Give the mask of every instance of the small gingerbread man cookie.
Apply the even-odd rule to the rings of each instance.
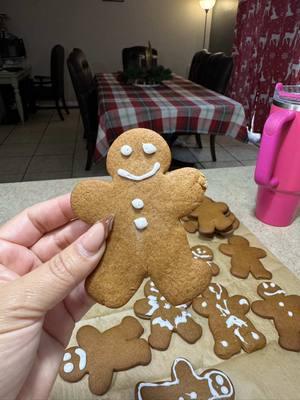
[[[208,369],[199,374],[194,370],[190,362],[183,358],[178,358],[173,362],[171,381],[167,381],[155,383],[150,383],[142,382],[137,384],[135,400],[216,400],[220,399],[225,400],[234,400],[235,396],[234,386],[228,376],[222,371],[215,369]]]
[[[219,267],[216,263],[212,262],[214,257],[213,252],[208,246],[202,245],[196,245],[191,248],[193,258],[198,259],[200,259],[206,262],[210,267],[212,271],[213,276],[214,276],[218,275],[220,271]]]
[[[169,346],[173,332],[175,332],[188,343],[195,343],[202,335],[202,327],[194,321],[191,314],[188,310],[188,305],[184,304],[177,306],[171,306],[161,294],[152,281],[148,281],[145,286],[144,291],[146,298],[138,300],[134,305],[134,312],[139,317],[151,320],[151,334],[148,339],[149,344],[154,348],[160,350],[166,350]]]
[[[150,363],[151,359],[151,351],[149,345],[145,340],[140,338],[143,332],[143,328],[139,322],[133,317],[125,317],[120,324],[102,333],[92,326],[84,326],[79,329],[76,335],[78,346],[69,348],[65,351],[59,373],[62,378],[69,382],[76,382],[82,379],[85,374],[89,374],[89,385],[91,392],[97,395],[101,395],[105,393],[109,390],[112,380],[114,371],[124,371],[139,365],[146,365]]]
[[[193,301],[193,309],[202,316],[207,317],[210,329],[214,337],[215,341],[214,351],[219,358],[227,359],[235,354],[239,353],[241,349],[249,353],[260,349],[265,346],[266,342],[265,336],[255,328],[252,322],[245,316],[250,309],[250,302],[244,297],[237,295],[229,297],[227,290],[221,285],[217,283],[211,283],[204,293],[199,297]]]
[[[235,216],[230,212],[227,216],[228,207],[225,203],[221,202],[216,202],[206,196],[204,196],[202,201],[196,209],[190,213],[189,217],[197,217],[199,226],[198,228],[200,233],[207,234],[214,234],[215,231],[223,231],[232,226],[235,219]]]
[[[230,272],[235,276],[243,279],[247,278],[250,272],[256,279],[268,279],[272,278],[272,273],[265,268],[260,259],[266,257],[267,253],[262,249],[250,246],[249,241],[243,237],[235,235],[228,239],[228,244],[221,244],[218,249],[224,254],[231,257],[231,268]]]
[[[287,350],[300,352],[300,295],[287,295],[279,286],[272,282],[263,282],[258,286],[257,290],[258,294],[265,300],[261,300],[253,302],[251,307],[253,312],[264,318],[272,319],[279,336],[278,342],[280,346]]]
[[[123,306],[133,296],[145,277],[149,276],[161,292],[171,304],[176,305],[189,302],[207,287],[211,279],[211,269],[201,261],[192,259],[186,233],[179,219],[191,212],[201,201],[206,185],[206,180],[201,172],[192,168],[185,168],[167,173],[171,160],[171,153],[168,145],[160,135],[148,129],[133,129],[122,134],[114,141],[109,150],[107,158],[107,168],[112,178],[112,182],[97,180],[81,181],[72,192],[71,202],[75,215],[86,222],[92,224],[108,215],[114,215],[114,226],[104,255],[100,264],[86,280],[86,289],[93,299],[107,307],[116,308]]]

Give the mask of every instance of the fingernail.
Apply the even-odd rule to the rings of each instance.
[[[79,242],[79,251],[85,256],[92,256],[98,252],[102,246],[106,238],[105,236],[106,232],[105,224],[101,221],[102,222],[99,221],[92,226],[82,237]],[[104,227],[104,231],[103,233],[103,229]]]
[[[99,222],[103,224],[105,231],[105,237],[106,239],[109,235],[112,229],[114,220],[114,215],[110,215]]]

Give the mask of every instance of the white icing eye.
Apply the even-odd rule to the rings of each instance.
[[[275,288],[276,284],[275,286],[275,283],[271,282],[273,283],[270,283],[270,286],[273,288]]]
[[[148,143],[143,143],[143,150],[145,153],[151,155],[149,154],[154,154],[157,150],[156,146],[152,145],[154,144]]]
[[[63,357],[63,361],[69,361],[71,359],[71,355],[68,351],[67,353],[65,353]]]
[[[267,289],[269,286],[267,283],[263,282],[262,284],[265,289]]]
[[[132,147],[128,145],[123,145],[120,150],[121,154],[127,157],[131,155],[133,151]]]
[[[223,377],[221,375],[217,375],[216,377],[216,381],[220,386],[223,385],[224,381]]]

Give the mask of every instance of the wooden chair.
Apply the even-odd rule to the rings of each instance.
[[[232,71],[233,67],[233,59],[221,52],[215,53],[211,53],[204,49],[196,53],[193,57],[189,73],[189,80],[190,80],[205,87],[221,94],[225,94]],[[210,148],[213,161],[216,161],[215,143],[216,135],[210,135]],[[200,134],[195,134],[196,140],[200,148],[202,148],[201,138]]]
[[[98,127],[98,108],[97,91],[94,77],[92,73],[84,53],[79,48],[74,48],[67,59],[67,63],[73,86],[77,99],[83,124],[84,128],[84,136],[87,141],[87,160],[85,169],[90,170],[92,163],[95,150]]]
[[[55,102],[55,106],[61,120],[64,120],[60,105],[60,101],[62,102],[62,106],[68,115],[69,111],[65,101],[64,88],[64,47],[58,44],[53,47],[51,51],[50,72],[50,77],[48,76],[38,75],[34,76],[34,94],[35,104],[37,100],[51,100]]]

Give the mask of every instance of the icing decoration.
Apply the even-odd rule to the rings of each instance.
[[[156,146],[151,143],[143,143],[143,145],[142,145],[144,153],[149,154],[149,155],[154,154],[157,150]]]
[[[135,225],[138,230],[142,230],[146,228],[147,228],[148,224],[148,222],[146,218],[142,217],[135,219],[134,222]]]
[[[156,296],[148,296],[148,303],[152,308],[145,314],[148,316],[152,316],[156,310],[160,307]]]
[[[149,178],[153,176],[158,172],[160,168],[160,164],[159,162],[155,162],[151,170],[142,175],[135,175],[124,169],[118,169],[117,174],[120,176],[125,178],[129,180],[137,181],[141,181]]]
[[[79,348],[78,347],[75,351],[76,354],[80,357],[79,368],[81,370],[85,369],[87,360],[86,357],[86,353],[83,349]]]
[[[208,303],[207,305],[207,302],[203,301],[205,302],[202,302],[202,307],[205,307],[203,308],[207,307]]]
[[[72,357],[70,353],[68,352],[66,353],[65,353],[63,357],[63,361],[69,361],[71,358]]]
[[[263,293],[267,296],[274,296],[280,294],[285,294],[285,291],[280,289],[281,290],[278,290],[274,292],[265,292]]]
[[[241,305],[245,305],[243,304],[248,305],[249,305],[248,301],[246,300],[248,299],[243,298],[239,300],[239,304]]]
[[[276,286],[274,282],[271,282],[270,285],[272,288],[276,288],[274,287]]]
[[[259,339],[259,335],[257,333],[253,332],[251,332],[251,334],[253,338],[253,339],[258,340]]]
[[[224,341],[221,341],[222,346],[224,347],[228,347],[228,345],[229,345],[227,341],[223,340]]]
[[[123,145],[120,150],[121,154],[127,157],[131,155],[133,151],[132,147],[128,145]]]
[[[66,363],[63,368],[65,373],[70,373],[74,370],[74,366],[73,363],[69,362],[71,363]]]
[[[165,320],[160,317],[158,317],[152,320],[152,325],[157,325],[157,324],[162,328],[166,328],[170,330],[171,331],[172,331],[174,327],[173,326],[168,320]]]
[[[164,390],[166,400],[171,399],[171,396],[175,394],[173,387],[178,385],[178,391],[182,393],[178,396],[178,400],[183,400],[187,399],[195,400],[200,399],[211,400],[234,399],[234,389],[230,380],[226,374],[219,370],[208,370],[198,375],[193,368],[190,362],[183,358],[177,358],[172,365],[172,381],[166,381],[159,383],[147,383],[143,382],[138,384],[136,389],[137,399],[139,400],[143,400],[143,389],[148,388],[148,398],[150,398],[151,392],[151,388],[171,388],[170,397],[168,397],[167,391]],[[180,363],[185,363],[189,369],[188,374],[184,377],[178,378],[177,371],[177,365]],[[157,389],[151,399],[156,400],[155,394],[156,392],[160,398],[162,398]],[[186,389],[192,385],[193,389],[191,392],[186,392]]]
[[[280,307],[284,307],[284,303],[283,302],[279,302],[278,304]]]
[[[293,312],[289,311],[288,310],[288,315],[289,317],[293,317]]]
[[[133,208],[138,209],[142,209],[144,208],[144,204],[143,200],[142,200],[138,198],[137,198],[133,200],[132,199],[132,204]]]

